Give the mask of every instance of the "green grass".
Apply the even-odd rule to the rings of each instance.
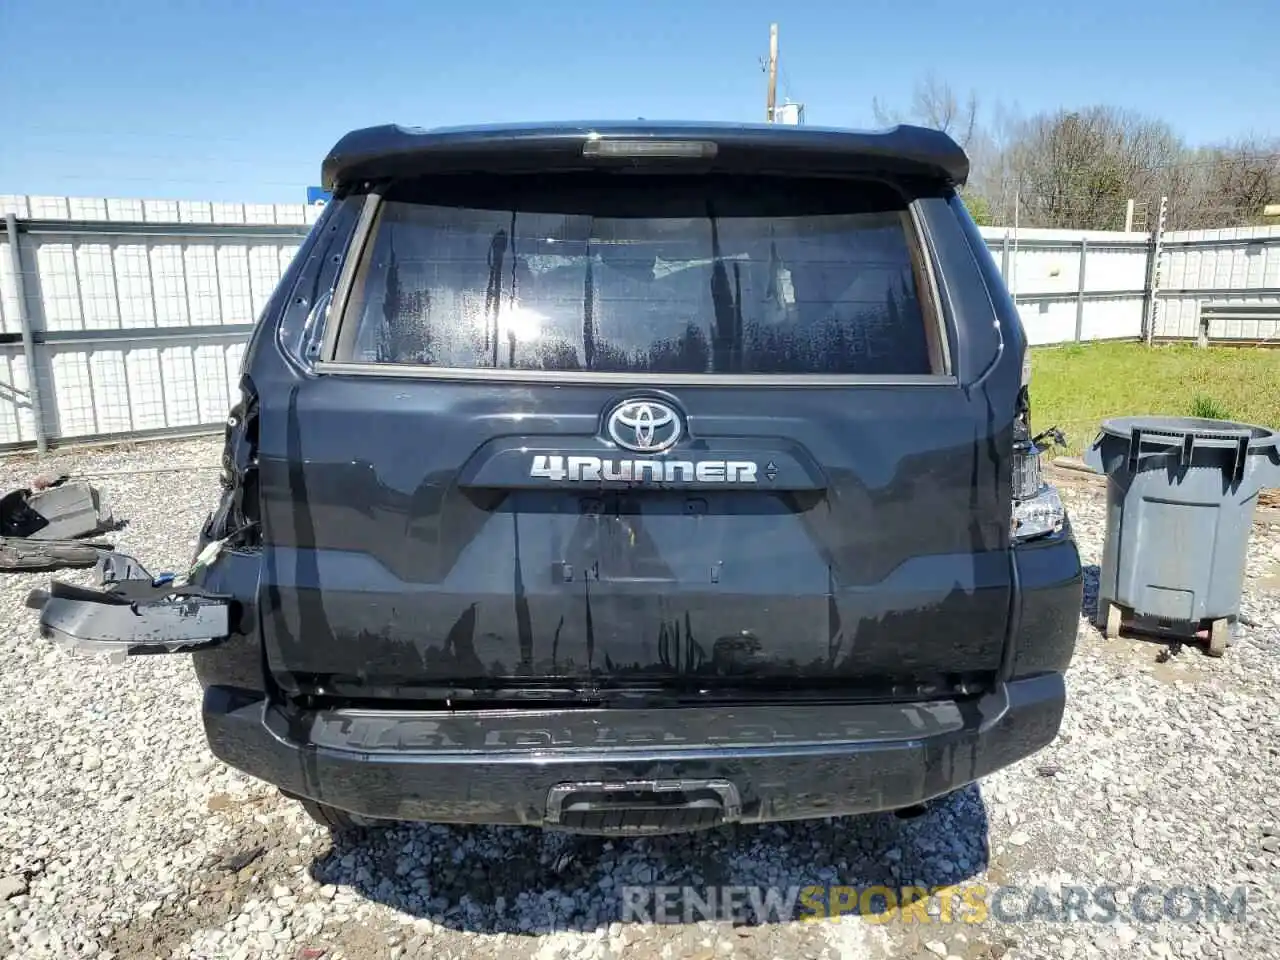
[[[1192,398],[1190,406],[1190,415],[1197,418],[1227,420],[1231,419],[1231,413],[1216,400],[1211,397],[1202,394],[1198,394]]]
[[[1159,345],[1150,347],[1137,343],[1101,343],[1032,348],[1031,414],[1036,431],[1057,425],[1067,435],[1068,449],[1055,452],[1079,455],[1094,439],[1102,420],[1117,416],[1152,414],[1231,419],[1280,429],[1280,350],[1259,348],[1196,347],[1192,345]]]

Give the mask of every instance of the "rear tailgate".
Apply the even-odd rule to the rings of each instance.
[[[260,488],[264,559],[261,606],[268,669],[286,693],[419,702],[461,697],[598,697],[610,692],[822,691],[853,697],[924,695],[984,685],[1001,666],[1010,602],[1008,449],[1013,402],[975,375],[999,356],[992,315],[963,317],[946,287],[977,280],[971,258],[963,275],[934,283],[938,251],[950,243],[969,257],[939,186],[707,176],[429,177],[384,188],[349,272],[350,298],[326,331],[332,357],[315,377],[292,373],[266,378],[260,416]]]

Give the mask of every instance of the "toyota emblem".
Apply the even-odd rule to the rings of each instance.
[[[660,453],[674,446],[682,435],[682,427],[679,416],[670,405],[657,400],[631,400],[619,404],[608,416],[606,425],[609,437],[622,448],[641,453]]]

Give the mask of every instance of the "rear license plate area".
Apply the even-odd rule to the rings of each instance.
[[[644,494],[608,493],[579,500],[579,521],[567,546],[555,579],[563,582],[587,580],[609,583],[639,583],[714,582],[713,572],[721,563],[713,544],[708,542],[697,521],[709,511],[706,497],[653,492]]]
[[[727,781],[632,781],[617,783],[588,782],[557,784],[548,793],[545,826],[566,832],[602,836],[640,836],[705,830],[736,821],[741,818],[741,803],[737,789]]]

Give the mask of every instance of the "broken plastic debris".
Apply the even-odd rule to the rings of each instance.
[[[98,582],[103,585],[107,585],[132,580],[151,580],[151,575],[133,557],[112,551],[101,556],[98,560],[96,573]]]
[[[141,654],[160,654],[177,653],[202,647],[212,642],[211,638],[195,640],[179,640],[163,642],[151,641],[144,644],[136,644],[125,641],[109,641],[79,638],[64,634],[56,634],[51,637],[55,645],[71,656],[82,658],[105,658],[113,664],[123,663],[128,658]]]
[[[106,655],[114,661],[128,656],[178,653],[221,643],[229,634],[229,604],[223,599],[194,596],[180,596],[139,602],[131,601],[114,591],[100,592],[55,582],[50,590],[33,590],[27,599],[27,606],[40,609],[40,634],[66,651],[79,655]]]
[[[49,482],[43,489],[20,488],[0,497],[0,535],[38,540],[68,540],[100,533],[113,528],[115,523],[110,506],[98,489],[85,482],[69,482],[63,477]]]
[[[32,571],[65,568],[82,568],[94,565],[99,559],[103,552],[111,550],[111,544],[92,542],[30,539],[19,537],[0,537],[0,571]]]
[[[67,483],[67,477],[41,477],[34,478],[30,488],[19,488],[0,497],[0,570],[35,570],[92,566],[100,551],[113,549],[110,544],[80,542],[77,538],[93,535],[113,528],[115,524],[109,507],[99,491],[87,483]]]

